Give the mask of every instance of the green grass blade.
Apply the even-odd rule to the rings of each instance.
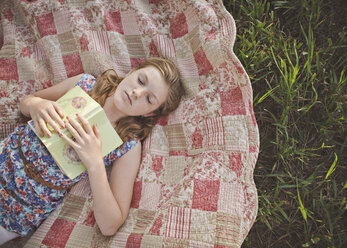
[[[325,180],[327,180],[327,179],[335,170],[337,165],[338,157],[336,153],[334,153],[335,157],[334,161],[330,167],[325,177]]]

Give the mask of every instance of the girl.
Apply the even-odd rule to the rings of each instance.
[[[71,186],[88,175],[93,197],[93,208],[96,221],[103,235],[113,235],[124,222],[128,214],[132,197],[133,185],[139,167],[141,156],[141,142],[147,137],[159,116],[166,115],[176,109],[183,94],[183,90],[177,69],[172,62],[161,58],[149,58],[137,68],[128,73],[124,79],[119,77],[114,70],[105,71],[98,80],[87,74],[80,75],[67,79],[56,85],[25,97],[20,103],[20,109],[23,114],[31,118],[39,135],[52,136],[51,131],[47,127],[47,122],[74,149],[88,170],[72,180],[62,173],[45,147],[28,125],[22,125],[16,128],[13,133],[0,143],[0,245],[18,236],[25,236],[37,227],[61,202],[63,197]],[[90,94],[103,108],[109,120],[125,143],[121,146],[103,158],[101,154],[101,143],[98,127],[92,126],[81,116],[77,116],[80,122],[68,117],[66,122],[62,121],[63,112],[55,101],[76,85]],[[68,138],[59,130],[66,127],[72,135],[73,139]],[[105,166],[113,164],[109,180],[106,174]]]

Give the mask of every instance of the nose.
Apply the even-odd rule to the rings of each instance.
[[[145,90],[142,86],[141,88],[139,87],[132,90],[134,91],[132,92],[134,97],[138,98],[145,94]]]

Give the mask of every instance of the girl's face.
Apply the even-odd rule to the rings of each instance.
[[[169,86],[165,81],[159,70],[153,66],[149,66],[138,70],[132,71],[124,78],[118,86],[113,96],[113,101],[114,105],[121,114],[128,116],[138,116],[142,115],[146,116],[150,116],[154,110],[155,110],[162,104],[167,100]]]

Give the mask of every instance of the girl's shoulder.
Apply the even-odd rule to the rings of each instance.
[[[80,86],[84,91],[89,92],[91,91],[94,86],[96,79],[93,75],[89,74],[82,74],[81,78],[75,86]]]
[[[139,140],[129,138],[128,140],[124,142],[121,146],[117,148],[110,153],[104,157],[104,162],[105,166],[109,166],[110,165],[117,159],[121,157],[133,148],[136,144],[140,142]]]

